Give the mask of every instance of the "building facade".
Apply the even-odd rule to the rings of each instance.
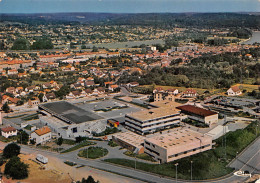
[[[34,133],[33,131],[31,135],[31,139],[34,139],[37,145],[38,144],[43,144],[51,140],[52,135],[51,130],[48,126],[45,126],[41,128],[34,131]]]
[[[16,136],[17,134],[17,129],[13,128],[15,127],[9,126],[7,127],[1,128],[1,135],[5,137],[6,138],[7,138],[11,136]]]
[[[125,115],[125,126],[130,130],[142,135],[147,134],[166,129],[173,127],[178,124],[180,123],[180,114],[179,110],[176,110],[173,106],[169,105],[167,106],[153,109],[145,110]]]
[[[173,161],[186,157],[211,149],[212,147],[212,137],[187,129],[185,129],[179,130],[181,129],[168,133],[162,135],[158,135],[148,138],[146,138],[144,143],[145,153],[146,153],[153,157],[153,159],[161,163],[164,163]]]
[[[188,118],[205,123],[209,125],[218,122],[218,113],[205,109],[198,107],[190,105],[183,105],[183,106],[176,107],[181,110],[181,113],[186,114]]]

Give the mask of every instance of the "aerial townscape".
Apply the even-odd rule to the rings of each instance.
[[[260,182],[260,13],[260,9],[248,9],[242,13],[239,8],[228,11],[224,7],[223,11],[194,9],[194,13],[183,13],[175,11],[150,9],[153,13],[132,11],[130,5],[129,10],[118,12],[109,5],[111,11],[97,9],[97,12],[89,10],[77,12],[75,8],[70,11],[62,8],[52,12],[27,8],[25,2],[24,9],[9,9],[14,1],[7,2],[3,0],[0,4],[0,32],[0,183],[14,183],[18,182],[35,183],[125,183],[217,182],[224,183]],[[260,8],[260,2],[256,0],[247,0],[255,4]],[[72,5],[72,1],[65,0],[64,7]],[[130,4],[122,1],[117,6],[126,6]],[[90,7],[104,1],[100,1],[89,3]],[[191,12],[190,9],[183,9],[184,12]],[[30,1],[32,8],[37,6]]]

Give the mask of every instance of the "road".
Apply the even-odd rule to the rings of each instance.
[[[36,153],[34,152],[40,153],[46,156],[51,156],[59,159],[62,161],[66,161],[66,160],[94,168],[108,172],[114,173],[136,179],[140,181],[155,183],[167,183],[176,182],[176,180],[174,179],[163,177],[153,174],[139,170],[136,170],[132,168],[128,168],[108,163],[104,162],[100,160],[90,160],[82,158],[78,158],[76,155],[72,155],[71,153],[64,154],[60,154],[39,149],[36,149],[26,146],[23,145],[21,149],[22,153]],[[232,175],[230,176],[224,177],[219,179],[203,181],[196,181],[197,182],[205,182],[220,183],[218,182],[225,183],[232,183],[244,182],[246,178]],[[249,164],[255,161],[254,163],[259,165],[260,161],[257,150],[255,154],[254,152],[251,157],[248,161],[247,163]],[[252,147],[253,149],[256,148],[260,140],[259,139]],[[178,180],[179,183],[191,182],[192,181],[183,180]],[[1,142],[0,145],[1,148],[4,148],[5,144]],[[249,151],[251,150],[251,146],[248,150]],[[247,167],[242,167],[245,168]]]
[[[245,171],[246,170],[253,174],[256,173],[256,174],[260,174],[260,138],[258,138],[254,143],[240,154],[237,157],[230,165],[230,167],[234,168],[237,170],[241,170]]]

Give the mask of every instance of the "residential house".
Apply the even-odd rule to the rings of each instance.
[[[192,97],[190,98],[195,97],[198,95],[196,90],[192,89],[187,89],[186,91],[182,93],[182,97],[185,97],[189,98]]]
[[[7,138],[11,136],[16,136],[17,134],[17,129],[13,128],[15,127],[9,126],[7,127],[1,128],[1,135],[5,137],[6,138]]]
[[[45,126],[41,128],[36,130],[33,133],[32,131],[31,138],[31,139],[35,140],[36,144],[43,144],[51,140],[52,135],[51,130],[48,126]]]
[[[53,93],[47,93],[49,94],[45,94],[42,99],[44,103],[45,102],[46,102],[56,99],[56,95]]]
[[[28,107],[32,107],[39,106],[37,105],[41,102],[40,101],[38,98],[33,100],[29,99],[28,103]]]
[[[238,86],[234,86],[232,87],[227,90],[227,94],[230,96],[237,96],[242,94],[242,93]]]

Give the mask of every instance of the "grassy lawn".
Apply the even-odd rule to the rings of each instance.
[[[89,141],[88,141],[84,141],[66,150],[61,152],[62,153],[66,153],[74,151],[83,147],[91,145],[95,145],[97,143]]]
[[[78,156],[86,158],[95,159],[100,158],[108,154],[108,150],[104,148],[100,147],[93,147],[93,146],[86,149],[82,150],[78,153]]]
[[[46,150],[51,149],[51,147],[42,145],[39,145],[35,147]]]
[[[0,136],[0,141],[7,143],[10,142],[17,141],[18,136],[17,138],[17,136],[12,136],[8,138],[6,138],[2,136]]]
[[[222,137],[216,140],[216,144],[214,148],[210,150],[185,158],[172,162],[158,165],[156,164],[149,164],[145,163],[137,162],[136,168],[142,170],[158,174],[165,176],[174,177],[175,175],[175,163],[179,163],[178,168],[178,178],[183,179],[190,179],[190,171],[191,161],[193,161],[193,179],[202,180],[220,177],[232,172],[233,170],[226,166],[232,159],[236,157],[236,152],[240,152],[252,142],[256,137],[256,129],[259,137],[260,127],[257,127],[257,122],[253,122],[243,130],[238,130],[234,132],[230,132],[226,134],[226,157],[225,154],[225,149],[222,145]],[[135,161],[124,159],[106,159],[105,161],[112,163],[130,167],[134,168],[135,164]]]
[[[124,154],[131,157],[135,157],[139,159],[145,160],[149,161],[154,162],[156,161],[150,156],[144,153],[142,154],[136,154],[130,151],[126,151],[125,153],[124,151]]]
[[[243,89],[240,91],[245,90],[248,92],[252,92],[254,90],[258,90],[258,87],[260,86],[256,85],[244,84],[237,84],[233,86],[239,86]]]
[[[21,118],[23,120],[27,121],[36,119],[40,119],[39,118],[37,113],[29,115],[28,115]]]
[[[63,143],[61,144],[74,145],[76,144],[76,141],[75,140],[67,139],[63,139]],[[55,143],[57,143],[57,139],[56,138]]]
[[[22,117],[26,115],[27,114],[20,114],[22,115],[11,116],[7,116],[3,117],[9,119]]]

